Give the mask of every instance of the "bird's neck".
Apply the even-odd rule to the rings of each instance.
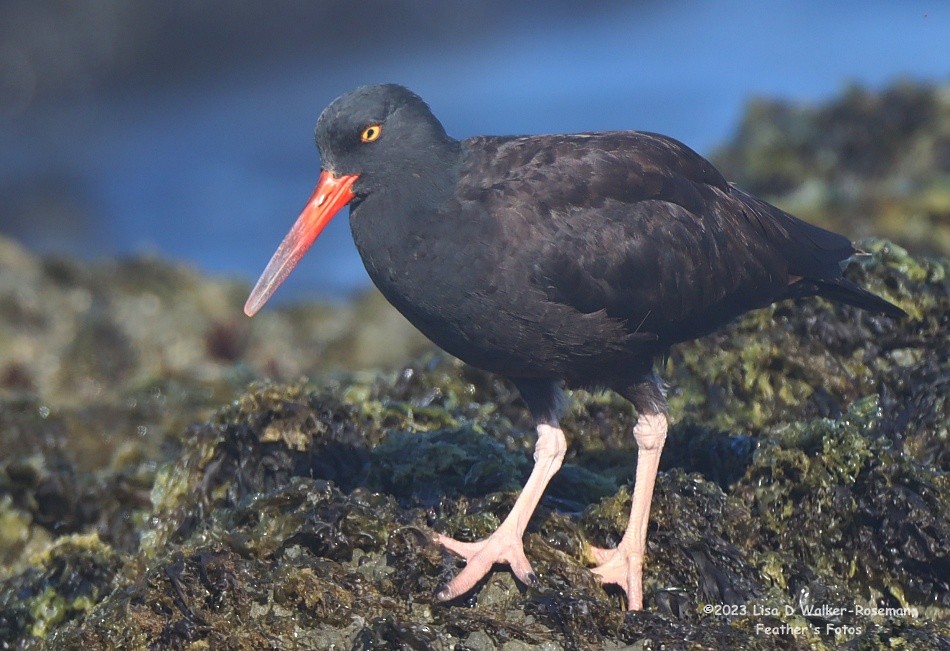
[[[412,162],[393,170],[393,176],[381,184],[381,188],[351,205],[350,220],[354,238],[361,251],[378,248],[381,239],[392,241],[412,235],[430,228],[429,222],[455,190],[461,164],[461,147],[458,141],[448,139],[430,147],[421,161]]]
[[[434,273],[430,251],[433,242],[444,240],[453,226],[451,202],[455,192],[461,167],[461,152],[457,142],[455,148],[447,148],[437,156],[426,156],[426,164],[414,165],[393,182],[385,184],[385,189],[371,194],[350,209],[350,224],[353,238],[368,273],[375,284],[394,304],[417,289]]]

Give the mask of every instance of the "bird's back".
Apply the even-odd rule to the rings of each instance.
[[[746,311],[792,296],[823,294],[870,309],[896,314],[894,307],[841,279],[841,262],[856,252],[849,239],[802,221],[730,185],[710,163],[680,142],[657,134],[637,132],[612,132],[559,136],[515,137],[483,137],[465,141],[467,174],[463,174],[458,194],[468,209],[489,214],[501,234],[498,266],[521,267],[515,276],[526,286],[519,299],[561,306],[561,319],[584,318],[617,324],[638,350],[652,339],[660,348],[708,333]],[[551,322],[551,328],[567,328],[567,324]]]

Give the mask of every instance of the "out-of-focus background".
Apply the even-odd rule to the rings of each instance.
[[[132,3],[121,0],[70,2],[7,0],[0,5],[0,231],[39,253],[59,252],[93,259],[147,253],[187,262],[200,270],[254,281],[310,193],[320,168],[311,135],[318,113],[332,99],[360,83],[401,82],[422,95],[456,138],[483,133],[536,133],[618,129],[653,130],[673,135],[707,156],[736,135],[749,100],[762,96],[818,105],[856,84],[872,93],[901,79],[945,85],[950,77],[950,5],[942,2],[813,2],[744,0],[721,3],[651,1],[586,3],[558,1],[547,3],[325,0],[320,2],[225,0]],[[342,217],[335,222],[276,298],[278,302],[301,297],[341,298],[369,284]],[[798,124],[784,113],[775,119],[786,135]],[[872,129],[861,136],[871,148],[880,135]]]

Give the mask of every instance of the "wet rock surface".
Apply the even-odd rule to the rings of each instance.
[[[526,412],[508,383],[433,351],[375,295],[352,305],[274,310],[246,322],[239,313],[248,289],[152,259],[90,264],[34,257],[6,239],[0,242],[0,648],[341,649],[927,649],[950,648],[950,410],[950,260],[913,254],[883,239],[861,242],[870,255],[850,263],[849,277],[902,306],[912,316],[901,322],[818,300],[788,302],[749,314],[721,332],[677,348],[664,368],[671,385],[672,425],[657,485],[649,533],[645,612],[626,614],[621,593],[601,588],[589,571],[588,545],[616,545],[626,524],[636,454],[631,406],[612,395],[575,392],[563,424],[571,448],[529,527],[524,544],[540,582],[527,589],[500,567],[469,595],[449,604],[436,604],[431,596],[462,564],[431,543],[436,531],[471,541],[489,533],[506,514],[530,468],[533,434]]]

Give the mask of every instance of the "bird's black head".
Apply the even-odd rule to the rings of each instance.
[[[433,197],[448,186],[459,150],[459,143],[445,134],[445,130],[422,99],[402,86],[391,84],[361,87],[334,100],[319,117],[316,128],[316,140],[324,168],[316,188],[307,205],[269,262],[245,305],[247,315],[256,313],[284,280],[330,220],[347,202],[364,200],[376,191],[380,197],[388,193],[391,204],[419,201]]]
[[[443,127],[423,100],[405,87],[393,84],[360,87],[334,100],[321,114],[316,125],[315,137],[324,169],[337,176],[359,175],[352,189],[359,198],[379,188],[390,187],[401,182],[406,174],[423,175],[427,167],[444,168],[444,155],[454,150],[457,143],[447,135]]]

